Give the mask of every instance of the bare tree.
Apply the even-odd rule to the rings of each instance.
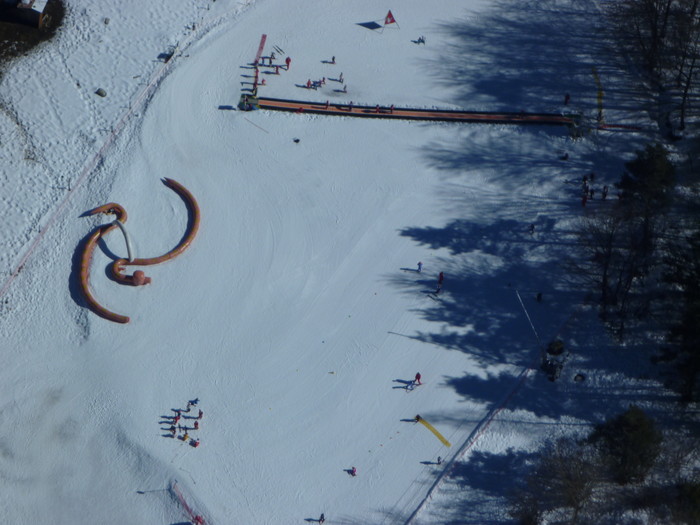
[[[670,43],[671,55],[674,59],[672,63],[677,87],[681,88],[680,113],[680,121],[679,126],[681,130],[685,129],[686,117],[690,93],[697,83],[696,76],[696,68],[700,51],[700,18],[699,14],[700,0],[682,0],[674,11],[674,19],[672,39]]]
[[[700,0],[620,0],[608,4],[607,12],[612,32],[617,43],[617,47],[637,66],[651,86],[653,92],[660,96],[660,101],[671,100],[679,112],[679,129],[685,128],[691,94],[699,88],[697,73],[700,50]],[[671,122],[669,116],[672,106],[667,106],[660,116],[660,125],[665,126]]]
[[[576,257],[571,259],[566,266],[573,280],[577,280],[599,292],[600,317],[619,338],[623,337],[626,324],[631,308],[635,305],[630,300],[636,284],[642,285],[648,264],[648,255],[647,244],[644,240],[644,220],[638,217],[631,217],[618,209],[616,212],[588,217],[582,220],[578,233],[580,249]]]

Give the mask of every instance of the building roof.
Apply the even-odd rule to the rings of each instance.
[[[5,3],[15,3],[17,8],[26,9],[30,9],[42,14],[49,0],[5,0],[4,4]]]

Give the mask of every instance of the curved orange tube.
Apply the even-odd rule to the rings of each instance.
[[[84,250],[81,258],[80,281],[81,289],[91,310],[102,317],[109,320],[120,323],[129,323],[129,317],[114,313],[104,307],[98,303],[92,294],[89,288],[89,269],[93,253],[99,239],[113,229],[118,227],[114,224],[98,227],[86,241]],[[87,214],[92,215],[100,213],[107,214],[113,214],[117,216],[119,220],[126,220],[127,216],[126,211],[119,205],[115,203],[110,203],[89,211]]]
[[[112,271],[115,279],[123,284],[138,285],[134,280],[133,275],[123,275],[126,266],[144,266],[158,264],[174,258],[184,252],[189,246],[198,232],[200,221],[200,212],[197,201],[187,189],[179,183],[171,179],[165,178],[162,182],[181,196],[186,203],[192,216],[191,222],[189,230],[179,244],[166,254],[157,257],[147,258],[137,258],[132,261],[123,258],[115,261],[112,265]],[[151,278],[145,278],[148,280],[142,284],[148,284]],[[125,222],[125,219],[120,222]]]
[[[124,284],[136,285],[149,283],[151,279],[146,277],[136,281],[133,276],[123,275],[124,268],[129,265],[148,265],[157,264],[176,257],[187,249],[196,235],[200,225],[200,213],[198,204],[189,191],[176,181],[165,178],[163,183],[178,193],[185,201],[191,214],[191,220],[188,230],[180,243],[170,251],[162,256],[131,261],[124,259],[119,259],[112,264],[112,270],[115,280]],[[81,289],[91,310],[105,319],[120,323],[128,323],[131,318],[110,311],[98,303],[92,294],[89,287],[89,269],[95,247],[100,239],[116,227],[115,223],[98,227],[89,237],[86,241],[81,259],[80,278]],[[115,215],[120,222],[125,223],[127,219],[126,209],[115,203],[110,203],[91,210],[86,214],[91,215],[100,213]]]

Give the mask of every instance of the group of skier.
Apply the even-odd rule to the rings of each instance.
[[[328,79],[325,76],[318,80],[313,80],[309,78],[304,85],[307,89],[311,89],[316,90],[320,88],[326,84],[326,80],[331,80],[338,82],[343,85],[343,89],[339,90],[335,90],[343,93],[347,93],[347,86],[344,82],[344,76],[342,71],[338,77],[334,79],[329,77]],[[336,64],[334,55],[331,60],[327,60],[321,61],[324,63],[334,65]]]
[[[186,409],[173,409],[175,415],[169,417],[171,425],[167,430],[171,435],[172,438],[179,437],[177,438],[195,448],[197,448],[200,444],[200,439],[190,439],[189,431],[194,430],[199,430],[200,426],[199,422],[203,416],[203,411],[198,409],[198,416],[183,416],[182,413],[189,413],[192,409],[198,405],[200,399],[196,398],[187,402]],[[189,419],[195,419],[192,427],[180,424],[180,418]],[[178,435],[178,431],[183,432],[184,430],[184,434]]]
[[[259,86],[266,86],[266,79],[259,80],[259,75],[260,73],[259,68],[264,66],[274,68],[274,74],[279,75],[281,68],[287,71],[289,70],[291,63],[291,59],[288,55],[285,60],[285,65],[275,64],[272,62],[275,60],[276,56],[273,51],[268,57],[260,57],[260,59],[253,64],[254,72],[254,77],[253,86],[251,89],[251,94],[253,97],[257,97],[257,91]],[[267,65],[264,61],[268,60]]]
[[[595,193],[595,189],[591,187],[595,179],[595,173],[591,172],[590,174],[583,176],[582,183],[582,206],[586,206],[587,201],[593,199]],[[608,193],[609,189],[607,185],[604,185],[601,191],[601,199],[606,200]]]

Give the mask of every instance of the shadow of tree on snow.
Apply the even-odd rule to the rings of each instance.
[[[443,383],[465,399],[496,407],[517,387],[499,418],[516,425],[591,425],[638,402],[673,402],[647,374],[648,357],[641,347],[614,348],[595,316],[595,298],[573,286],[561,263],[576,254],[577,242],[573,225],[579,217],[615,202],[595,200],[582,210],[580,198],[582,176],[593,171],[600,186],[618,181],[623,165],[648,138],[638,135],[594,131],[575,141],[565,128],[464,125],[445,142],[425,144],[422,151],[426,168],[438,171],[442,183],[435,203],[453,217],[442,226],[405,226],[398,234],[429,250],[441,250],[433,271],[386,276],[388,281],[404,294],[426,296],[416,314],[435,324],[435,330],[400,335],[429,344],[427,352],[442,350],[463,352],[473,372],[443,378]],[[594,66],[605,90],[605,112],[617,118],[632,118],[649,107],[642,90],[629,83],[608,54],[601,22],[589,1],[500,0],[482,15],[440,23],[436,29],[452,41],[436,58],[422,61],[425,71],[454,92],[453,104],[470,110],[580,113],[591,124],[599,112]],[[464,495],[435,508],[441,522],[452,525],[472,523],[510,523],[503,502],[530,458],[530,452],[509,450],[499,455],[477,450],[451,465],[446,486],[464,489]],[[537,369],[542,348],[555,337],[562,337],[570,354],[560,380],[552,383]],[[464,422],[464,413],[425,413],[433,424]],[[441,296],[433,297],[438,270],[446,274]],[[535,369],[521,384],[517,377],[530,365]],[[585,381],[576,382],[573,375],[584,369]],[[564,106],[564,94],[570,94],[571,102]],[[401,524],[399,515],[386,518]],[[542,303],[534,298],[542,292]],[[562,152],[572,153],[565,161]]]

